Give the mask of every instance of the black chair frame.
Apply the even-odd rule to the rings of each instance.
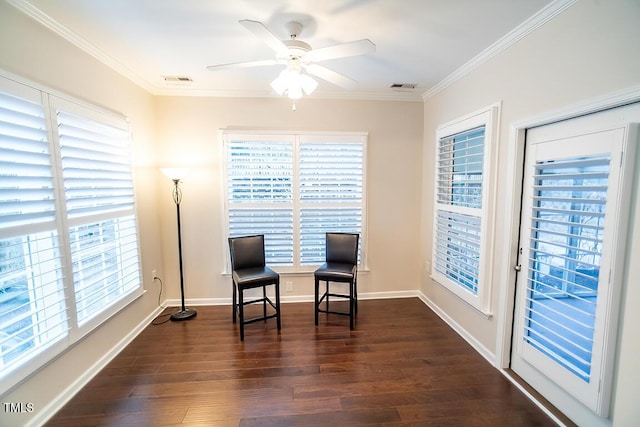
[[[315,286],[315,325],[318,327],[319,313],[335,314],[349,316],[350,331],[354,329],[354,319],[358,309],[357,284],[357,259],[359,234],[351,233],[326,233],[326,262],[314,272]],[[334,311],[330,309],[330,296],[349,300],[349,312]],[[330,291],[330,282],[349,283],[349,294],[338,294]],[[320,281],[325,281],[325,292],[320,296]],[[338,247],[342,242],[347,247]],[[326,308],[320,308],[324,301]]]
[[[244,342],[244,326],[251,323],[276,318],[278,331],[281,331],[280,298],[279,274],[266,266],[264,251],[264,235],[248,236],[229,238],[229,242],[232,270],[233,293],[232,312],[233,324],[237,323],[237,317],[240,321],[240,340]],[[244,306],[258,303],[263,303],[262,316],[245,319],[244,312]],[[261,288],[263,297],[244,301],[244,291],[248,289]],[[267,295],[265,287],[275,285],[275,303]],[[267,303],[276,311],[271,314],[267,314]]]

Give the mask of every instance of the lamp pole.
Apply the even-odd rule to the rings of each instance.
[[[181,306],[181,310],[172,314],[170,319],[175,321],[182,320],[186,320],[197,315],[197,311],[185,308],[184,278],[183,271],[182,245],[181,240],[181,228],[180,205],[182,197],[182,193],[179,185],[181,179],[173,178],[174,185],[173,194],[173,200],[176,205],[177,220],[178,240],[179,265],[180,275]]]

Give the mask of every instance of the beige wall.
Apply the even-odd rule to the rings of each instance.
[[[224,258],[228,250],[223,235],[223,213],[220,128],[308,131],[364,131],[369,133],[367,157],[367,188],[369,243],[369,271],[359,274],[359,293],[415,291],[419,282],[419,237],[421,184],[422,128],[422,102],[388,102],[304,99],[298,103],[297,111],[293,112],[290,101],[285,99],[232,99],[210,98],[160,97],[157,102],[158,136],[163,149],[160,164],[186,164],[193,169],[183,182],[183,201],[181,205],[185,285],[187,298],[198,303],[231,296],[231,281],[222,275]],[[174,206],[170,198],[171,182],[166,178],[161,190],[166,194],[163,200],[162,235],[165,239],[164,275],[169,286],[169,298],[178,298],[177,242]],[[283,299],[313,296],[312,274],[283,277],[281,281],[293,281],[294,292],[282,292]]]
[[[122,113],[129,117],[133,133],[136,190],[141,236],[141,249],[143,266],[160,264],[162,255],[158,235],[159,226],[158,203],[155,167],[155,137],[154,98],[129,81],[34,22],[4,2],[0,0],[0,69],[4,70],[61,92]],[[2,397],[1,402],[30,402],[34,404],[34,412],[30,414],[7,414],[0,406],[0,426],[22,426],[46,412],[48,405],[55,404],[60,395],[112,349],[151,313],[157,305],[158,289],[150,284],[149,277],[145,273],[145,287],[148,292],[73,348]]]
[[[512,218],[505,217],[505,192],[512,177],[505,176],[508,148],[512,142],[509,127],[512,123],[640,84],[640,24],[640,2],[633,0],[594,1],[582,0],[530,35],[425,102],[424,187],[427,191],[423,200],[423,262],[431,259],[432,194],[433,182],[432,169],[436,126],[502,100],[500,135],[498,192],[493,203],[497,213],[496,244],[492,261],[495,272],[502,271],[510,249],[505,243],[507,226]],[[640,350],[637,327],[640,322],[640,290],[636,282],[640,273],[637,262],[632,262],[625,287],[617,375],[613,413],[614,425],[631,425],[640,419],[636,388],[640,380],[640,365],[636,356]],[[502,340],[502,325],[498,324],[499,315],[504,314],[510,320],[509,313],[503,313],[500,299],[501,291],[514,283],[500,283],[501,275],[496,273],[493,280],[492,299],[493,318],[486,319],[424,275],[421,289],[428,298],[477,342],[494,355]],[[636,174],[632,230],[637,238],[640,229],[638,198],[639,181]],[[638,238],[631,245],[630,260],[640,260]]]

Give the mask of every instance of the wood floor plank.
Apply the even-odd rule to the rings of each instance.
[[[247,426],[303,426],[326,425],[346,426],[371,425],[394,427],[430,426],[552,426],[553,422],[417,298],[360,301],[355,330],[350,331],[347,316],[321,315],[318,328],[313,325],[313,303],[290,303],[282,305],[282,329],[279,334],[273,320],[246,325],[244,342],[239,342],[238,327],[231,322],[231,309],[227,306],[198,307],[198,317],[185,321],[150,325],[48,422],[47,426]]]

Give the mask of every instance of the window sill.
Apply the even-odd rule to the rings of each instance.
[[[434,284],[435,283],[447,291],[454,296],[460,301],[464,303],[467,306],[473,309],[474,312],[480,315],[486,319],[489,320],[493,318],[493,313],[487,310],[482,309],[476,305],[468,301],[462,297],[456,292],[450,288],[450,286],[444,284],[437,280],[433,275],[429,275],[429,279],[430,278]]]

